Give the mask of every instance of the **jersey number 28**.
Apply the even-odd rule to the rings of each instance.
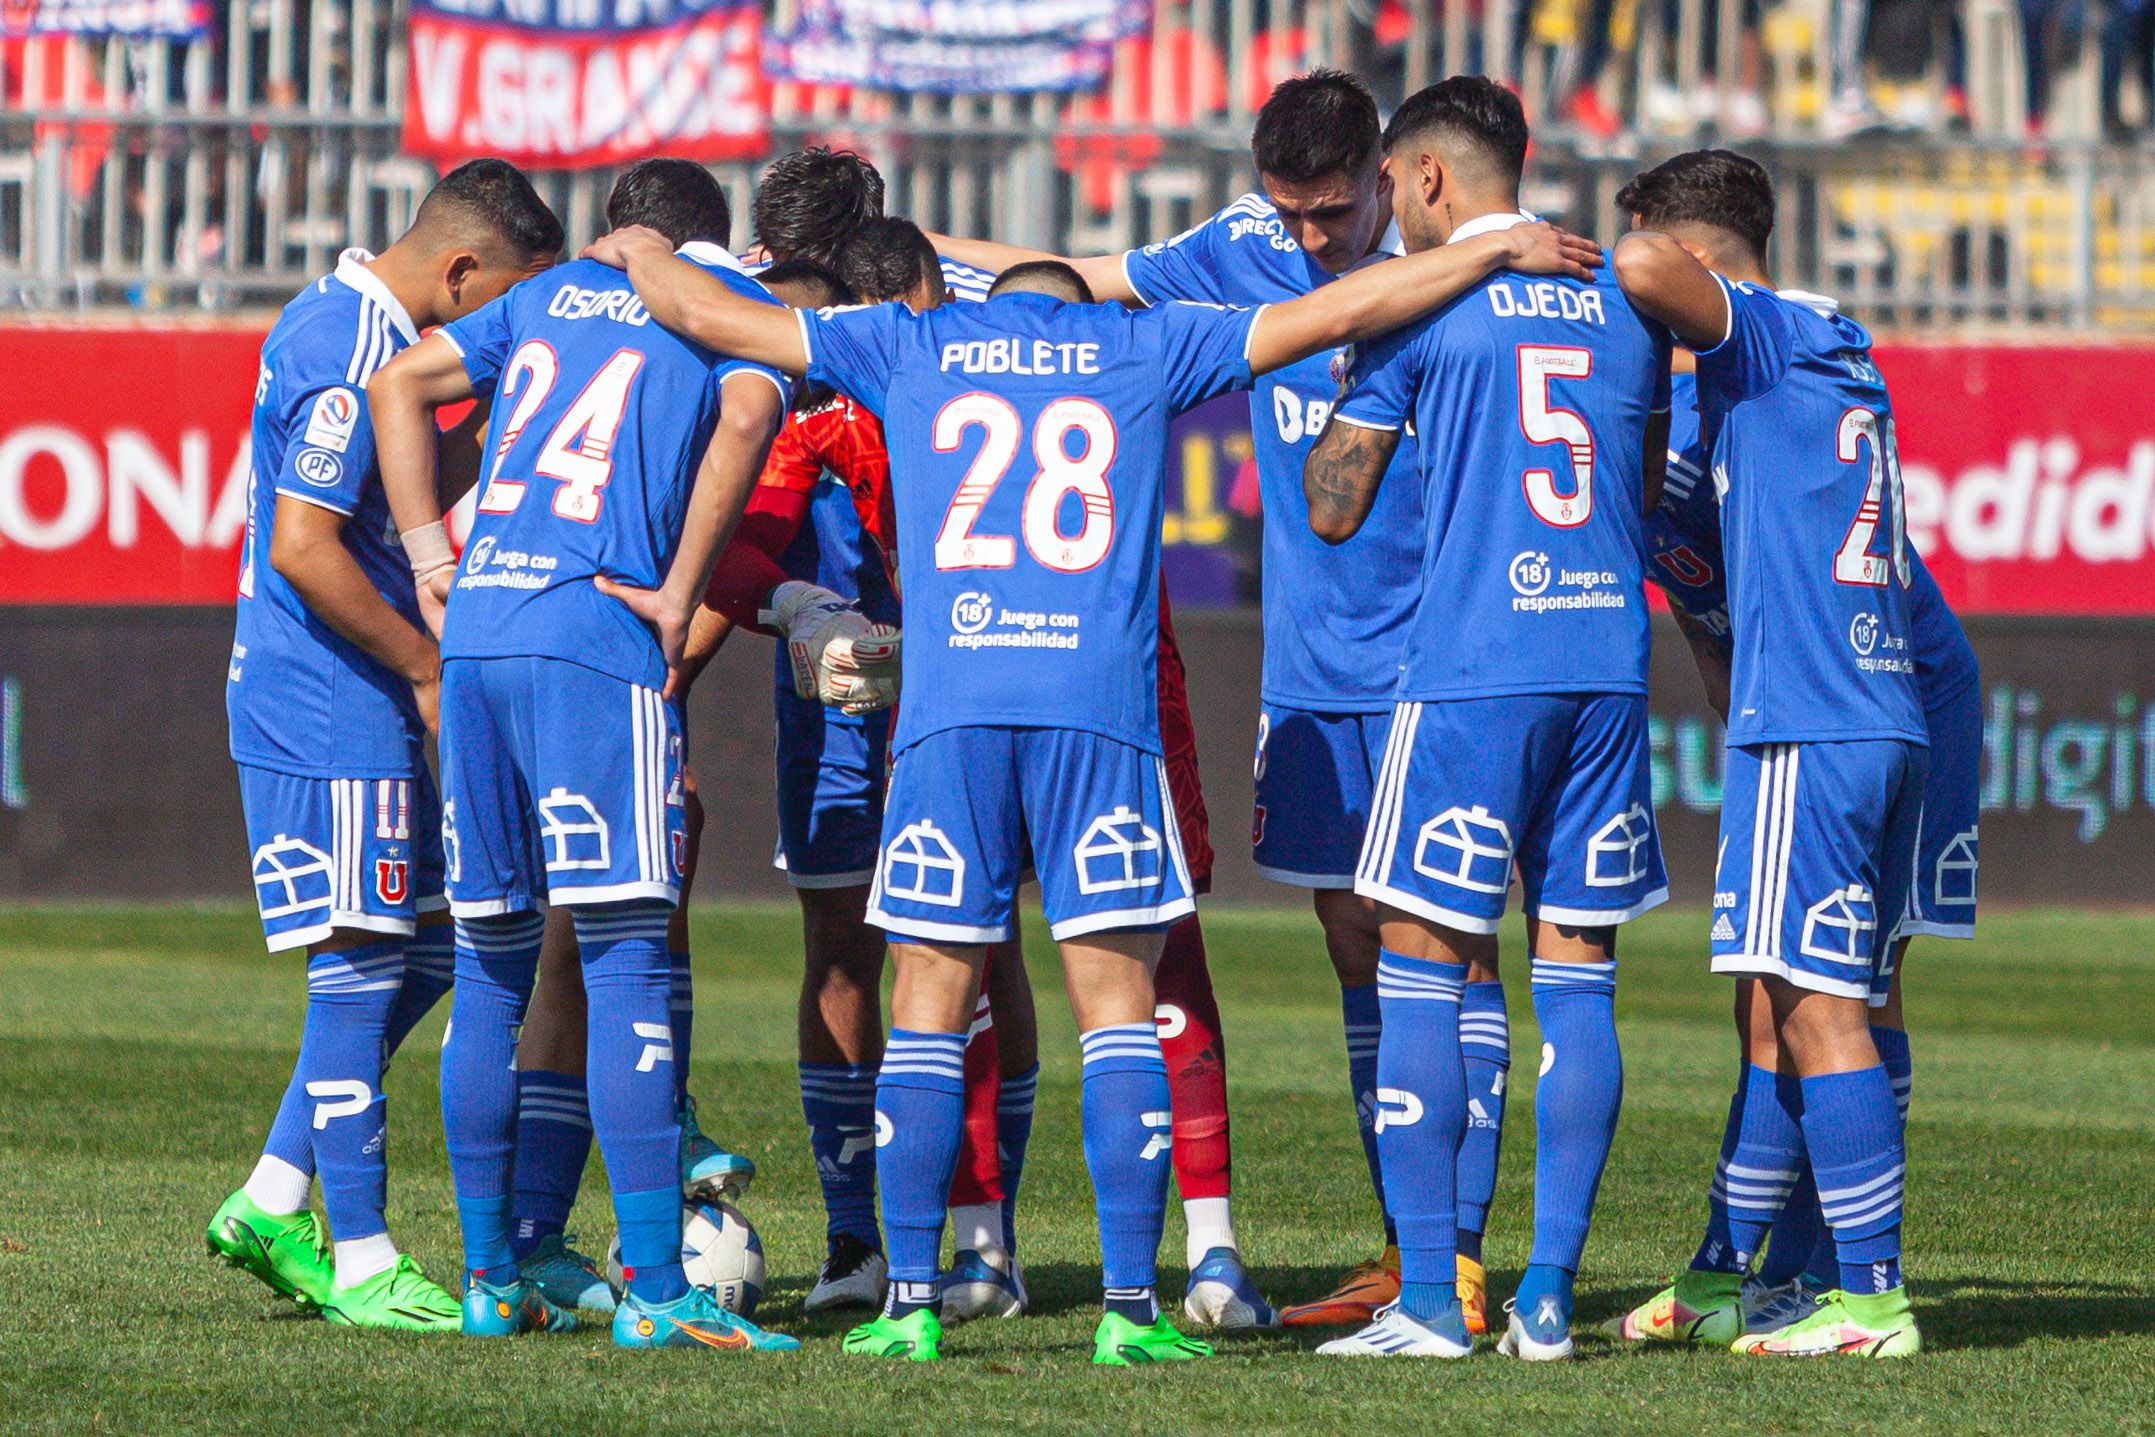
[[[628,403],[631,386],[645,359],[640,352],[624,349],[617,351],[579,393],[549,433],[532,467],[536,475],[561,481],[551,508],[557,516],[585,523],[596,522],[602,502],[601,491],[611,477],[610,449]],[[550,345],[534,339],[519,347],[503,370],[498,391],[503,398],[515,393],[517,399],[495,449],[493,467],[496,472],[559,378],[559,359]],[[478,505],[483,513],[508,513],[520,502],[526,485],[491,477]]]
[[[1086,398],[1061,398],[1046,406],[1033,427],[1032,444],[1037,473],[1024,497],[1020,528],[1029,553],[1046,568],[1074,574],[1093,568],[1107,555],[1114,535],[1114,495],[1105,478],[1117,451],[1114,421],[1100,405]],[[976,390],[947,402],[934,418],[932,441],[937,453],[957,452],[968,429],[978,427],[984,432],[980,447],[948,507],[934,544],[937,569],[1010,568],[1016,559],[1012,536],[976,533],[973,528],[1016,457],[1024,426],[1015,408],[998,396]],[[1082,502],[1082,524],[1073,536],[1062,533],[1058,515],[1065,498],[1075,492]],[[1064,447],[1073,433],[1083,436],[1084,449],[1073,459]]]
[[[1905,589],[1912,579],[1906,548],[1903,487],[1892,418],[1858,406],[1843,414],[1837,433],[1837,456],[1842,463],[1856,464],[1862,456],[1858,444],[1868,444],[1870,463],[1869,483],[1855,518],[1834,558],[1834,579],[1841,584],[1883,587],[1892,577]],[[1883,513],[1889,524],[1890,556],[1869,553]]]

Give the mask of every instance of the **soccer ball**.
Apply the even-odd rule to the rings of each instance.
[[[729,1203],[690,1203],[683,1208],[681,1257],[688,1283],[711,1290],[721,1307],[745,1316],[752,1315],[763,1294],[766,1271],[763,1250],[757,1232],[744,1215]],[[626,1287],[617,1235],[609,1247],[606,1261],[608,1278],[618,1292]]]

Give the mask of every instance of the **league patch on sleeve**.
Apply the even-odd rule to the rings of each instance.
[[[350,388],[336,387],[324,391],[315,401],[303,439],[303,443],[340,453],[346,451],[354,433],[359,415],[359,406],[356,395]]]
[[[343,473],[342,461],[324,450],[310,448],[301,450],[295,461],[294,469],[305,482],[318,488],[332,488],[341,480]]]

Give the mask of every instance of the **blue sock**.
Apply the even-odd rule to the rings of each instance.
[[[881,1244],[876,1211],[875,1109],[877,1076],[874,1066],[800,1062],[798,1068],[801,1102],[826,1213],[827,1239],[848,1233],[879,1249]]]
[[[534,985],[544,922],[538,913],[521,913],[456,921],[455,975],[450,1024],[441,1059],[442,1112],[449,1164],[455,1189],[467,1271],[499,1285],[519,1278],[512,1247],[513,1163],[518,1088],[513,1066],[517,1035]]]
[[[1893,1089],[1898,1114],[1905,1128],[1912,1097],[1912,1051],[1906,1030],[1873,1026],[1869,1030]]]
[[[1459,1008],[1467,971],[1465,965],[1416,960],[1382,949],[1376,989],[1382,1012],[1382,1029],[1373,1086],[1374,1126],[1387,1209],[1396,1225],[1403,1281],[1401,1303],[1410,1318],[1433,1322],[1456,1306],[1456,1159],[1465,1128],[1467,1095],[1459,1032]]]
[[[668,1303],[687,1291],[680,1258],[679,1128],[675,1075],[679,1068],[669,1010],[671,963],[665,943],[670,905],[643,901],[575,908],[573,915],[588,1006],[587,1078],[591,1116],[614,1196],[622,1258],[632,1294],[644,1303]]]
[[[385,1232],[386,1172],[383,1144],[386,1106],[381,1087],[387,1026],[402,980],[404,939],[393,938],[311,958],[308,967],[308,1001],[296,1074],[307,1095],[311,1140],[331,1236],[340,1243]]]
[[[1498,1174],[1506,1088],[1510,1063],[1510,1038],[1503,986],[1500,981],[1469,982],[1464,986],[1459,1020],[1468,1096],[1467,1127],[1458,1158],[1457,1222],[1460,1251],[1477,1262]]]
[[[276,1158],[311,1176],[315,1170],[311,1125],[312,1105],[305,1092],[303,1077],[295,1060],[294,1071],[283,1094],[263,1147],[263,1155]]]
[[[592,1128],[585,1077],[539,1070],[520,1070],[517,1075],[518,1098],[515,1159],[513,1168],[512,1251],[520,1262],[544,1239],[564,1233],[592,1147]]]
[[[1002,1205],[1003,1224],[1007,1250],[1014,1254],[1017,1249],[1014,1220],[1014,1213],[1034,1118],[1039,1068],[1037,1061],[1021,1073],[1000,1079],[997,1114],[997,1145],[1005,1194]]]
[[[668,954],[670,966],[668,1008],[675,1054],[675,1089],[677,1106],[684,1105],[688,1095],[693,1033],[693,984],[690,953],[684,949],[672,949]]]
[[[1905,1161],[1901,1124],[1887,1070],[1882,1066],[1810,1077],[1802,1079],[1802,1132],[1811,1155],[1825,1220],[1832,1230],[1839,1258],[1839,1287],[1852,1294],[1882,1293],[1900,1285],[1900,1238]]]
[[[1164,1059],[1154,1024],[1146,1023],[1102,1027],[1081,1034],[1083,1148],[1094,1192],[1102,1256],[1102,1283],[1123,1307],[1110,1306],[1137,1321],[1139,1307],[1152,1296],[1171,1164],[1171,1103]]]
[[[1739,1091],[1732,1105],[1733,1145],[1723,1142],[1728,1155],[1716,1168],[1707,1236],[1692,1263],[1693,1270],[1733,1273],[1745,1272],[1796,1183],[1804,1155],[1804,1134],[1800,1123],[1801,1095],[1794,1078],[1778,1078],[1772,1071],[1746,1063]]]
[[[1623,1069],[1614,1016],[1615,963],[1559,963],[1535,958],[1532,964],[1532,998],[1543,1041],[1543,1056],[1535,1096],[1537,1134],[1534,1239],[1518,1296],[1521,1308],[1558,1294],[1568,1321],[1572,1273],[1577,1271],[1588,1235],[1600,1183],[1617,1125],[1623,1086]]]
[[[886,1244],[892,1283],[934,1283],[941,1277],[940,1254],[949,1191],[963,1135],[965,1033],[929,1033],[894,1028],[889,1035],[876,1086],[877,1178],[881,1191]]]
[[[1358,1132],[1373,1191],[1378,1200],[1386,1245],[1397,1243],[1396,1229],[1386,1202],[1374,1122],[1376,1109],[1375,1095],[1381,1015],[1377,984],[1341,988],[1341,1004],[1348,1059],[1350,1088],[1354,1103]]]
[[[1760,1282],[1770,1287],[1782,1286],[1807,1270],[1815,1271],[1819,1253],[1823,1253],[1826,1265],[1821,1275],[1824,1287],[1833,1287],[1837,1280],[1837,1260],[1820,1212],[1815,1181],[1808,1155],[1800,1163],[1798,1178],[1771,1227],[1757,1275]]]
[[[404,945],[404,978],[389,1020],[386,1037],[388,1053],[393,1056],[413,1028],[430,1013],[452,986],[454,971],[454,931],[451,925],[422,926]]]

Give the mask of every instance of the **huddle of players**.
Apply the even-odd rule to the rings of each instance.
[[[677,1258],[686,1030],[665,933],[687,841],[677,691],[730,625],[757,621],[781,634],[780,859],[801,893],[808,950],[800,1080],[832,1228],[813,1307],[884,1298],[847,1350],[932,1360],[946,1319],[1023,1310],[1010,1218],[1037,1069],[1010,898],[1030,859],[1083,1032],[1085,1149],[1098,1197],[1106,1292],[1097,1362],[1203,1356],[1161,1317],[1152,1291],[1170,1150],[1191,1219],[1191,1317],[1224,1327],[1278,1321],[1241,1268],[1227,1211],[1221,1048],[1192,909],[1203,839],[1158,579],[1166,420],[1214,393],[1250,388],[1268,516],[1257,857],[1269,874],[1311,888],[1336,970],[1386,1254],[1286,1321],[1362,1323],[1325,1352],[1464,1356],[1486,1317],[1478,1250],[1494,1180],[1509,1044],[1493,939],[1515,868],[1530,916],[1540,1065],[1534,1247],[1500,1349],[1530,1359],[1570,1354],[1571,1289],[1619,1105],[1613,929],[1665,895],[1645,770],[1643,569],[1672,592],[1709,684],[1734,693],[1714,966],[1741,975],[1746,1063],[1693,1268],[1618,1330],[1779,1353],[1914,1351],[1897,1265],[1907,1044],[1898,1034],[1894,937],[1966,923],[1909,897],[1928,746],[1961,756],[1973,659],[1903,539],[1890,414],[1860,327],[1762,283],[1772,193],[1758,167],[1722,152],[1684,156],[1640,177],[1621,199],[1644,231],[1600,256],[1517,213],[1527,134],[1516,100],[1486,81],[1455,78],[1410,99],[1384,133],[1359,82],[1323,71],[1280,87],[1254,136],[1264,189],[1167,245],[1072,263],[946,240],[943,267],[857,159],[815,151],[774,165],[757,207],[768,291],[724,253],[724,200],[695,167],[656,162],[625,177],[597,255],[487,302],[558,248],[429,238],[430,214],[373,267],[429,277],[396,312],[345,266],[294,304],[336,298],[347,373],[280,388],[267,346],[250,560],[345,469],[371,469],[364,399],[380,437],[381,487],[353,475],[346,543],[405,632],[385,647],[296,601],[310,636],[404,706],[409,766],[292,775],[241,744],[242,670],[265,648],[244,578],[233,729],[271,942],[315,944],[300,1066],[257,1176],[218,1213],[211,1244],[342,1321],[369,1321],[369,1283],[449,1326],[455,1304],[379,1236],[379,1064],[356,1063],[348,992],[364,991],[376,1059],[442,991],[441,930],[378,940],[429,888],[417,717],[439,697],[457,991],[442,1080],[466,1251],[465,1331],[554,1329],[612,1294],[524,1199],[526,1150],[581,1099],[525,1087],[515,1035],[540,957],[539,900],[571,910],[589,998],[589,1104],[614,1189],[627,1282],[613,1330],[626,1345],[791,1346],[685,1288]],[[434,440],[435,407],[490,391],[487,487],[460,567],[434,527],[469,437]],[[1969,800],[1931,788],[1924,863],[1936,901],[1974,861]],[[315,1290],[291,1280],[311,1166],[321,1171],[338,1261]],[[329,890],[305,927],[286,927],[301,865],[265,851],[307,845]],[[896,733],[874,709],[894,691],[890,560],[911,612]],[[1006,271],[989,304],[940,307],[954,259]],[[1667,440],[1670,335],[1700,356],[1696,394]],[[512,174],[466,167],[435,198],[490,184],[492,213],[523,209]],[[369,878],[410,861],[401,916],[369,913]],[[355,394],[417,320],[455,322]],[[898,983],[881,1053],[878,928],[890,936]],[[370,1210],[348,1192],[354,1146],[372,1146]],[[415,620],[448,598],[439,663]],[[1194,1027],[1206,1041],[1171,1073],[1162,1046]],[[712,1149],[706,1178],[745,1181],[745,1164]],[[409,801],[421,829],[366,821]],[[999,484],[1031,437],[1028,485]],[[941,1265],[946,1208],[960,1255]]]

